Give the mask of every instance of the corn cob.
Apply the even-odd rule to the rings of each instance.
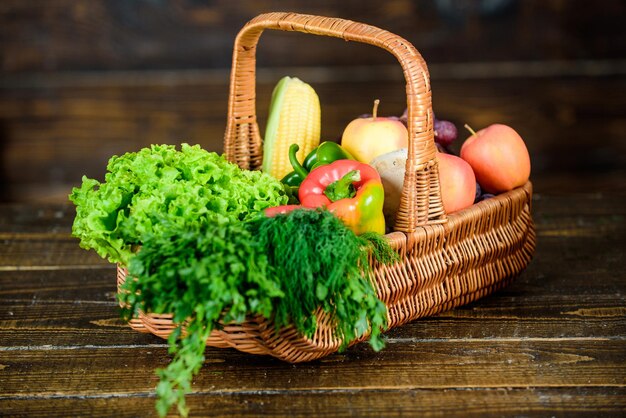
[[[321,112],[319,98],[311,86],[294,77],[283,77],[273,90],[263,149],[264,155],[263,159],[262,170],[276,178],[280,179],[293,170],[289,160],[289,148],[291,144],[298,144],[300,149],[297,154],[298,161],[302,162],[307,154],[318,146],[320,141],[321,119]]]

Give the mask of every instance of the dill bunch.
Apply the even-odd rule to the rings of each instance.
[[[327,210],[306,210],[302,209],[273,217],[261,217],[250,222],[251,231],[261,246],[265,248],[269,264],[280,289],[285,297],[278,299],[274,309],[274,321],[277,327],[293,324],[304,336],[311,337],[316,329],[316,312],[320,309],[330,317],[336,336],[342,340],[342,350],[347,344],[371,330],[369,343],[376,350],[380,350],[384,345],[381,335],[387,324],[386,308],[376,295],[372,280],[368,257],[370,251],[381,261],[390,263],[397,259],[397,255],[382,236],[373,234],[358,237],[335,216]]]

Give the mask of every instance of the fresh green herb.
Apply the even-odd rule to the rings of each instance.
[[[126,281],[118,297],[126,307],[123,311],[126,320],[140,312],[171,313],[177,328],[169,337],[170,352],[175,356],[167,368],[158,371],[160,382],[157,387],[157,411],[164,416],[175,403],[183,416],[187,413],[184,396],[191,390],[191,380],[203,363],[206,341],[212,330],[227,322],[242,323],[247,315],[260,315],[273,319],[276,329],[292,323],[303,335],[312,336],[316,328],[316,314],[320,309],[328,315],[343,348],[350,342],[371,330],[370,343],[376,351],[384,346],[380,333],[386,325],[386,308],[376,295],[371,279],[371,269],[367,261],[370,251],[376,259],[392,262],[398,257],[382,236],[371,234],[358,237],[330,212],[322,210],[298,210],[272,218],[260,217],[245,223],[220,221],[198,227],[182,229],[164,219],[164,233],[147,235],[140,251],[130,260],[129,276],[137,279]],[[183,336],[181,329],[184,324],[186,332]]]
[[[104,183],[84,177],[82,187],[73,189],[69,199],[76,205],[76,216],[73,226],[73,234],[81,240],[80,244],[83,248],[96,250],[98,254],[112,262],[128,264],[135,248],[143,243],[143,237],[147,234],[161,235],[167,232],[164,220],[170,225],[191,228],[198,228],[223,219],[239,221],[247,221],[266,208],[286,204],[288,197],[282,184],[268,175],[257,171],[244,171],[217,154],[205,151],[198,146],[183,144],[179,152],[173,145],[154,145],[136,152],[113,157],[109,162]]]
[[[278,284],[271,280],[270,267],[264,250],[242,223],[223,221],[183,230],[165,220],[163,225],[171,229],[158,235],[147,235],[140,252],[130,260],[129,275],[138,280],[126,280],[119,295],[120,301],[128,306],[122,313],[127,320],[140,310],[156,313],[171,313],[177,328],[169,337],[170,353],[174,355],[172,362],[164,369],[158,370],[160,381],[157,387],[157,410],[163,417],[175,403],[181,416],[188,414],[184,395],[190,391],[192,378],[199,370],[203,362],[206,342],[212,330],[217,328],[221,322],[242,322],[248,314],[256,314],[271,318],[274,301],[283,296]],[[184,323],[186,335],[181,338],[181,327]]]
[[[330,316],[336,336],[342,340],[342,348],[371,329],[370,344],[377,351],[384,346],[380,333],[387,323],[385,306],[377,297],[372,283],[371,270],[368,260],[368,250],[373,250],[376,257],[394,260],[389,254],[395,254],[383,238],[373,246],[368,239],[356,235],[331,213],[325,210],[296,210],[291,212],[273,217],[260,217],[250,223],[255,237],[266,250],[275,277],[286,297],[277,301],[274,311],[274,320],[277,327],[292,324],[307,337],[312,336],[316,328],[315,312],[320,308]]]
[[[381,264],[389,265],[400,261],[400,257],[397,252],[393,250],[384,236],[375,232],[367,232],[358,236],[367,243],[375,260]]]

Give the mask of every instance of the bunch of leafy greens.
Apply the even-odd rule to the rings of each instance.
[[[316,317],[320,310],[328,316],[335,333],[342,341],[342,347],[371,331],[370,344],[377,350],[383,347],[380,331],[387,326],[385,305],[376,297],[367,256],[371,253],[380,260],[391,262],[397,259],[397,255],[381,236],[357,236],[330,212],[322,210],[298,210],[271,218],[259,217],[244,223],[222,221],[190,228],[180,228],[165,221],[166,232],[146,236],[141,249],[129,264],[129,275],[137,279],[126,281],[119,295],[120,301],[128,307],[123,311],[127,319],[141,311],[157,313],[172,313],[177,330],[169,336],[170,350],[175,356],[167,368],[158,371],[159,377],[157,411],[164,416],[175,403],[181,415],[187,413],[183,394],[190,391],[190,380],[202,365],[206,341],[212,330],[227,322],[242,322],[246,315],[259,314],[273,319],[276,327],[292,324],[305,336],[312,337],[317,326]],[[180,332],[184,324],[186,333]]]
[[[222,220],[247,221],[266,208],[285,204],[288,199],[285,189],[279,181],[259,171],[244,171],[215,153],[208,152],[199,147],[182,144],[180,152],[173,145],[154,145],[136,152],[112,157],[108,164],[104,183],[83,176],[82,187],[73,189],[69,199],[76,205],[76,215],[73,227],[73,234],[80,239],[83,248],[96,250],[98,254],[112,262],[128,263],[136,246],[141,245],[146,234],[160,235],[167,232],[168,225],[188,228],[205,226]]]
[[[190,391],[192,378],[204,362],[204,351],[207,339],[220,322],[242,322],[247,314],[257,314],[270,317],[275,299],[283,295],[276,283],[270,279],[268,259],[260,245],[242,223],[221,220],[199,228],[197,224],[189,229],[181,229],[164,221],[169,230],[161,234],[146,236],[143,246],[136,256],[132,258],[129,267],[129,274],[138,280],[127,280],[118,296],[129,307],[122,313],[127,320],[140,310],[148,312],[173,314],[173,322],[179,327],[168,337],[170,352],[175,356],[167,368],[158,370],[160,381],[157,387],[157,411],[163,417],[175,403],[181,415],[187,414],[184,395]],[[181,326],[184,322],[186,335],[182,337]]]
[[[342,349],[350,342],[366,333],[371,326],[370,344],[376,351],[384,346],[380,335],[381,329],[386,326],[386,308],[378,298],[372,285],[371,270],[368,260],[369,250],[373,250],[374,256],[380,260],[393,261],[396,254],[382,238],[376,241],[376,234],[357,236],[329,211],[321,210],[298,210],[272,218],[262,217],[249,223],[253,234],[267,253],[274,276],[285,295],[275,306],[274,320],[277,327],[293,324],[297,330],[309,338],[316,331],[316,311],[320,309],[330,316],[335,336],[342,340]]]

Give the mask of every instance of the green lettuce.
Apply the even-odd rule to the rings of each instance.
[[[136,152],[112,157],[108,164],[104,183],[83,176],[81,187],[74,188],[69,198],[76,206],[76,215],[72,229],[73,235],[79,238],[81,247],[94,250],[102,257],[112,262],[127,264],[146,234],[159,235],[174,227],[190,228],[203,226],[215,221],[248,221],[267,208],[287,203],[288,197],[283,185],[277,180],[262,172],[243,170],[217,154],[204,150],[197,145],[182,144],[180,152],[172,145],[154,145]]]

